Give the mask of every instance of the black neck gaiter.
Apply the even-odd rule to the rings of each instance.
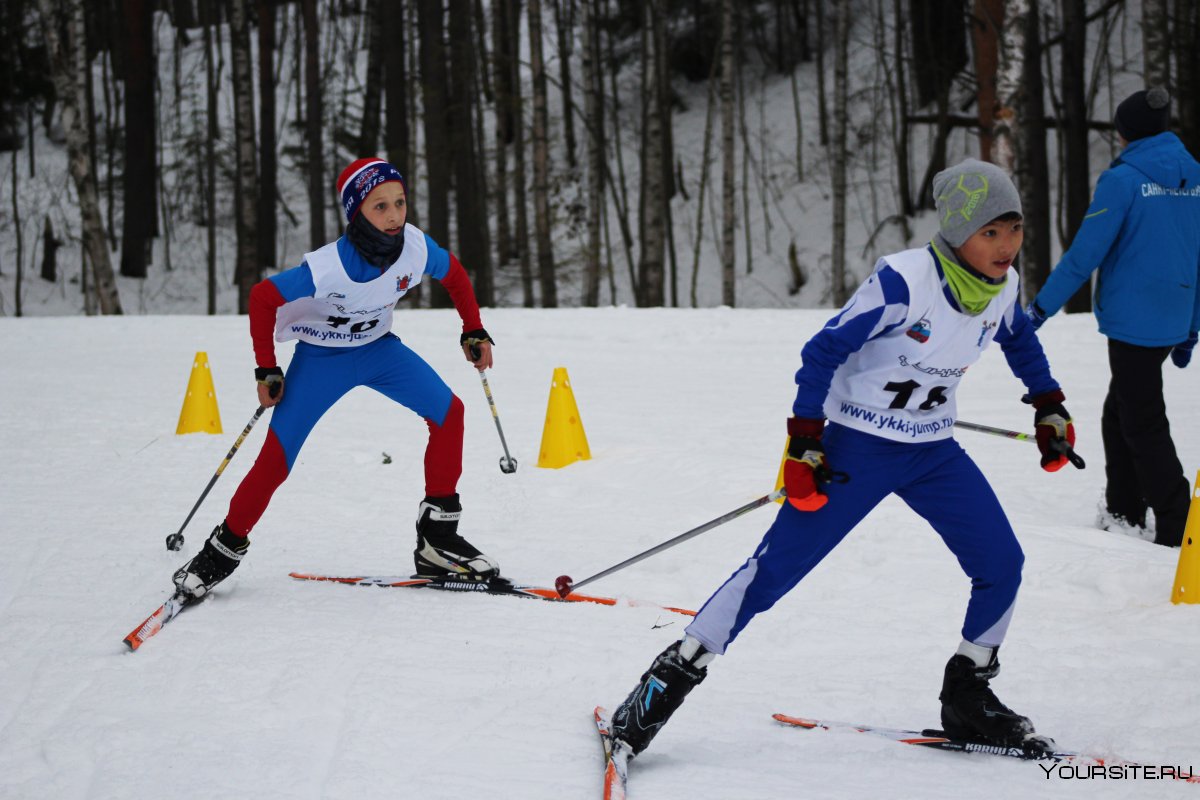
[[[399,234],[391,235],[377,229],[360,213],[355,216],[346,229],[346,236],[363,257],[371,264],[382,269],[387,269],[399,258],[403,250],[405,238],[403,228]]]

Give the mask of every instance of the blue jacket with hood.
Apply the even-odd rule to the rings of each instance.
[[[1174,133],[1168,132],[1130,142],[1100,177],[1090,207],[1072,243],[1034,300],[1047,317],[1057,312],[1098,267],[1099,273],[1094,296],[1094,311],[1101,333],[1112,339],[1147,347],[1178,345],[1200,328],[1200,167]]]

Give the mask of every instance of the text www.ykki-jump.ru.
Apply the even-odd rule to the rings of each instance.
[[[1120,765],[1085,764],[1039,764],[1038,766],[1044,771],[1047,779],[1056,778],[1067,780],[1183,780],[1191,782],[1200,782],[1200,775],[1194,767],[1163,765],[1124,764]]]

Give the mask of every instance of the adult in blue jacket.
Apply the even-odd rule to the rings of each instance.
[[[1114,121],[1124,149],[1099,179],[1092,202],[1072,243],[1027,311],[1036,328],[1056,312],[1098,268],[1093,307],[1100,332],[1108,337],[1111,379],[1101,421],[1106,458],[1106,494],[1098,526],[1141,536],[1167,546],[1180,546],[1190,500],[1190,488],[1171,438],[1163,394],[1162,366],[1168,355],[1179,369],[1188,365],[1200,331],[1200,166],[1175,134],[1167,131],[1170,97],[1164,89],[1155,88],[1134,93],[1119,105]],[[1146,527],[1147,507],[1153,510],[1156,523],[1153,534]]]

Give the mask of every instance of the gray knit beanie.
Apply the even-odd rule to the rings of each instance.
[[[957,248],[981,228],[997,218],[1009,213],[1022,214],[1020,196],[1008,175],[997,165],[969,158],[956,165],[939,172],[934,178],[932,187],[942,236],[952,247]]]

